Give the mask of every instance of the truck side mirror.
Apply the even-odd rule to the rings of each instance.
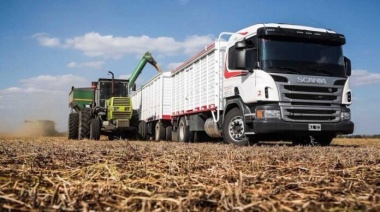
[[[345,65],[346,76],[351,76],[351,63],[350,59],[349,59],[346,57],[344,57],[344,61]]]

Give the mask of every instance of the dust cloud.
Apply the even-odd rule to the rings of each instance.
[[[50,120],[31,120],[33,121],[26,120],[19,129],[13,131],[5,132],[0,132],[0,136],[9,137],[52,137],[65,136],[65,133],[58,132],[55,127],[55,122]]]

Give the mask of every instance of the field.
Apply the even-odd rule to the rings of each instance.
[[[241,147],[217,143],[191,143],[124,141],[70,141],[61,137],[29,138],[5,137],[0,139],[0,210],[14,209],[23,211],[38,210],[89,211],[113,211],[117,210],[128,211],[248,211],[380,211],[380,139],[335,139],[330,147],[291,146],[286,143],[272,143],[246,147]]]

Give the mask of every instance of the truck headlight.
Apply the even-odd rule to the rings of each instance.
[[[118,107],[113,107],[113,111],[115,112],[120,111],[120,108]]]
[[[275,118],[280,119],[281,115],[280,110],[265,110],[260,109],[256,110],[256,118],[259,119],[268,119]]]
[[[341,114],[341,119],[344,120],[350,120],[351,116],[350,118],[350,112],[342,111]]]

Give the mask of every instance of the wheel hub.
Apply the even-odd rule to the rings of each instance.
[[[245,137],[244,131],[245,133],[244,124],[242,117],[239,116],[234,118],[230,121],[229,128],[229,132],[231,136],[234,140],[241,140],[245,138]]]

